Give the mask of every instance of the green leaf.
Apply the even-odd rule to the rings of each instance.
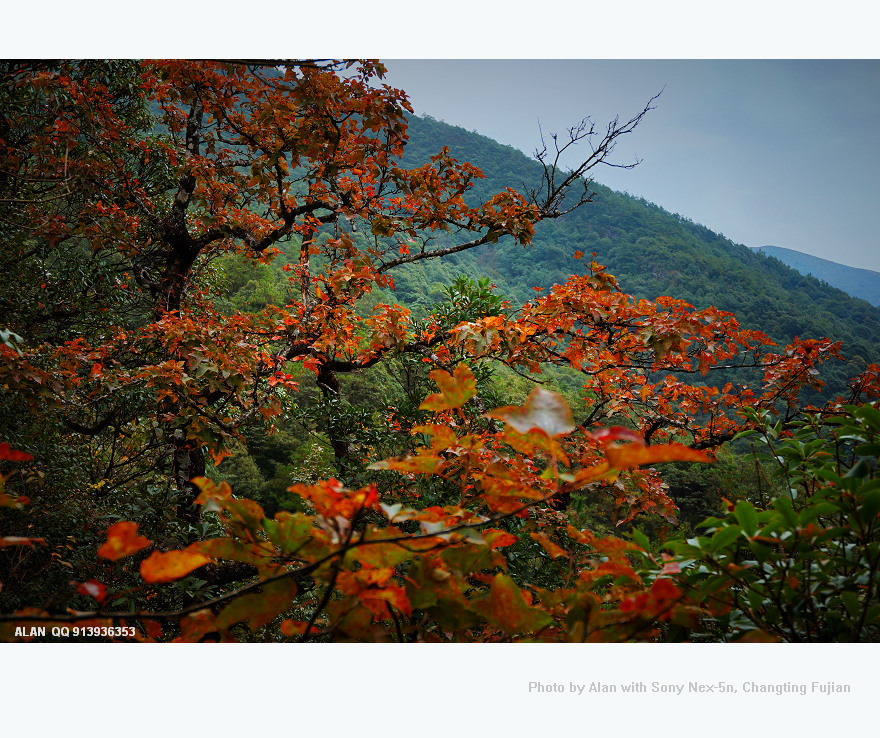
[[[742,500],[737,503],[735,510],[735,515],[743,530],[747,536],[751,537],[755,535],[757,531],[757,514],[753,505],[747,501]]]
[[[863,497],[863,502],[858,511],[860,519],[865,523],[870,523],[877,515],[880,510],[880,491],[873,491]]]
[[[860,459],[858,463],[847,472],[846,477],[849,478],[863,478],[868,476],[871,472],[871,468],[867,461]]]
[[[302,545],[314,535],[314,524],[311,518],[301,513],[292,514],[285,511],[277,514],[275,520],[265,520],[264,525],[270,541],[274,544],[285,554],[289,554],[298,551]]]
[[[876,443],[861,444],[855,448],[856,453],[861,456],[869,456],[876,457],[880,456],[880,444]]]
[[[413,557],[415,553],[397,543],[385,543],[377,542],[358,546],[353,552],[353,557],[362,563],[375,568],[391,568]]]
[[[739,538],[742,532],[738,526],[730,526],[720,530],[713,535],[710,541],[709,551],[716,552],[727,547]]]
[[[847,611],[852,618],[859,618],[861,614],[862,606],[858,593],[850,590],[841,592],[840,597]]]
[[[714,575],[708,577],[700,586],[700,593],[702,598],[706,598],[716,593],[733,581],[729,576],[723,575]]]
[[[651,551],[650,541],[646,535],[639,529],[633,529],[632,536],[633,540],[647,552]]]
[[[761,593],[750,589],[747,593],[747,597],[749,605],[753,612],[759,613],[764,603],[764,598]]]
[[[797,527],[798,523],[798,518],[795,512],[790,498],[783,496],[775,499],[773,503],[774,508],[781,514],[787,524],[792,527]]]
[[[864,419],[873,430],[880,431],[880,410],[868,404],[867,404],[860,407],[855,413],[856,416]]]

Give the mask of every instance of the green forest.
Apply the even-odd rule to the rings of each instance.
[[[404,92],[382,84],[384,68],[375,62],[0,61],[0,270],[0,372],[0,641],[501,643],[505,642],[876,642],[880,636],[880,309],[655,205],[595,183],[619,136],[637,131],[652,104],[628,121],[572,128],[571,141],[588,143],[583,164],[564,170],[550,152],[534,160],[481,135],[413,114]]]

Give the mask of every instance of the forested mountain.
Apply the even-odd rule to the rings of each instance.
[[[533,285],[547,288],[586,268],[586,261],[573,258],[574,252],[596,253],[596,260],[618,278],[622,291],[650,300],[664,294],[688,301],[698,308],[712,306],[735,313],[744,326],[764,331],[782,346],[794,337],[811,338],[827,337],[843,342],[843,355],[851,366],[827,365],[822,370],[830,390],[841,391],[847,379],[867,363],[880,361],[880,310],[843,292],[762,255],[680,215],[673,214],[645,200],[594,183],[594,202],[554,221],[543,221],[537,227],[532,247],[525,248],[508,239],[441,260],[417,263],[395,272],[396,298],[416,308],[426,308],[442,293],[442,289],[458,272],[488,276],[515,305],[534,297]],[[474,164],[486,175],[472,190],[473,200],[483,199],[504,187],[538,187],[542,167],[519,151],[478,134],[426,117],[411,117],[404,163],[413,167],[446,145],[454,158]]]
[[[811,275],[817,279],[841,290],[852,296],[865,300],[875,306],[880,306],[880,273],[871,270],[852,267],[790,249],[769,245],[753,248],[755,250],[775,259],[805,275]]]
[[[501,642],[705,641],[880,641],[880,415],[879,310],[649,203],[596,186],[589,197],[577,177],[595,174],[617,137],[636,129],[649,107],[627,122],[573,131],[587,153],[573,174],[434,119],[415,119],[403,93],[380,83],[385,67],[366,61],[216,61],[0,61],[0,273],[0,470],[0,640]],[[836,395],[854,380],[846,402],[818,402],[822,376]]]

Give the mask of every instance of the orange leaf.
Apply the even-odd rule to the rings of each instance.
[[[616,469],[625,469],[647,464],[676,461],[711,462],[711,458],[704,452],[675,443],[651,446],[644,446],[634,443],[623,445],[612,445],[607,447],[605,453],[609,464]]]
[[[223,481],[218,485],[212,480],[206,477],[196,477],[191,481],[202,491],[194,502],[197,504],[206,504],[210,499],[221,500],[225,500],[230,498],[232,494],[231,488],[227,481]]]
[[[42,545],[46,545],[45,539],[41,538],[32,538],[13,536],[8,537],[0,537],[0,548],[16,545],[25,545],[33,547],[34,543],[38,543]]]
[[[455,367],[453,376],[443,370],[432,371],[429,376],[440,388],[440,393],[431,394],[422,402],[419,408],[436,412],[459,407],[463,405],[476,394],[476,379],[468,366],[462,363]]]
[[[152,583],[164,583],[174,581],[183,577],[207,563],[211,563],[212,559],[196,551],[186,550],[178,550],[165,553],[155,551],[140,564],[140,573],[145,582]]]
[[[126,521],[121,521],[112,525],[107,531],[107,541],[98,549],[97,554],[104,558],[114,561],[133,554],[152,544],[152,541],[137,534],[138,524]]]
[[[517,543],[518,539],[515,535],[501,530],[494,529],[484,531],[483,537],[490,549],[494,550],[495,548],[506,547]]]
[[[559,546],[551,541],[545,536],[538,532],[531,532],[530,537],[539,543],[552,558],[563,557],[567,557],[568,553]]]
[[[224,458],[232,456],[232,452],[227,449],[218,450],[210,450],[209,452],[213,459],[215,464],[215,467],[219,465]]]

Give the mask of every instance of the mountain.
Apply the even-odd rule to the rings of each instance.
[[[739,244],[679,214],[673,214],[652,203],[596,184],[594,201],[560,219],[539,223],[532,248],[523,248],[508,239],[439,260],[421,261],[394,272],[397,292],[389,298],[410,305],[416,315],[440,299],[444,287],[459,274],[490,277],[505,296],[518,305],[534,296],[533,286],[548,287],[583,269],[583,261],[573,259],[574,251],[596,252],[596,260],[616,276],[624,291],[650,300],[665,294],[688,301],[699,308],[713,306],[736,313],[742,325],[764,331],[782,346],[797,335],[803,338],[829,337],[841,341],[847,362],[824,368],[823,377],[833,392],[844,392],[847,380],[868,363],[880,363],[880,309]],[[473,132],[426,117],[414,117],[410,119],[409,140],[402,163],[407,166],[419,166],[446,145],[453,157],[481,168],[486,177],[474,186],[474,198],[486,198],[506,187],[539,186],[542,167],[520,151]]]
[[[753,249],[775,259],[805,275],[812,275],[818,279],[842,290],[848,294],[865,300],[875,306],[880,306],[880,272],[848,266],[790,249],[769,245]]]

